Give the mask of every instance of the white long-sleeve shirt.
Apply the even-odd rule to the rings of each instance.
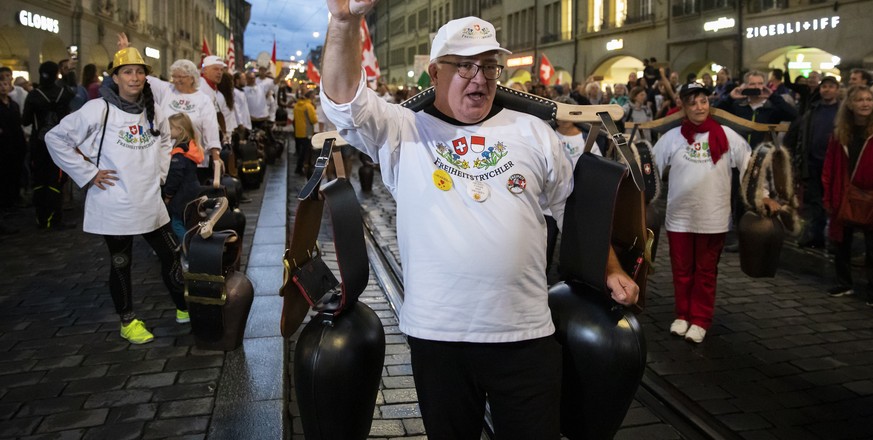
[[[92,185],[87,193],[83,226],[85,232],[104,235],[135,235],[153,231],[169,222],[169,215],[161,197],[161,185],[166,178],[170,164],[172,144],[167,120],[160,114],[161,108],[155,108],[155,128],[160,131],[160,136],[153,136],[150,132],[145,110],[139,114],[126,113],[113,105],[108,105],[108,118],[104,129],[103,121],[108,104],[102,99],[89,100],[79,111],[70,114],[46,134],[45,140],[53,160],[62,169],[82,188],[91,182],[98,172],[98,153],[100,170],[115,170],[117,179],[104,190]]]

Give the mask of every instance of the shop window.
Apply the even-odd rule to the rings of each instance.
[[[748,12],[750,13],[754,13],[777,9],[784,9],[787,5],[787,0],[751,0],[747,2]]]
[[[391,29],[391,35],[393,36],[405,33],[405,18],[401,17],[391,21],[390,27]]]
[[[407,53],[406,64],[410,65],[414,64],[414,58],[417,53],[417,48],[415,46],[407,48]]]
[[[729,8],[731,9],[735,8],[736,4],[736,0],[702,0],[701,9],[702,11],[706,11],[716,9],[725,9]]]
[[[673,0],[672,9],[672,17],[678,17],[696,14],[699,12],[699,0]]]
[[[540,40],[541,43],[549,43],[558,41],[561,37],[560,32],[560,2],[554,2],[544,6],[543,21],[543,31]]]
[[[421,28],[427,28],[429,15],[427,9],[425,9],[418,12],[418,26]]]
[[[405,49],[401,48],[391,50],[390,55],[390,65],[397,65],[404,64]]]
[[[652,0],[630,0],[627,5],[628,7],[627,17],[625,20],[625,24],[633,24],[647,21],[651,21],[654,17],[652,6]]]
[[[589,23],[588,30],[591,32],[597,32],[601,30],[603,26],[604,22],[604,0],[592,0],[589,4]]]
[[[416,22],[416,16],[417,15],[413,14],[408,17],[407,18],[407,28],[409,32],[413,32],[417,29]]]

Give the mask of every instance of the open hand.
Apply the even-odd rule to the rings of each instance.
[[[129,47],[129,40],[126,34],[127,33],[122,32],[117,35],[117,50],[127,49],[125,48]]]
[[[115,177],[116,171],[114,170],[98,170],[97,174],[92,180],[92,184],[102,190],[106,190],[108,186],[115,186],[114,181],[120,180],[116,175]]]

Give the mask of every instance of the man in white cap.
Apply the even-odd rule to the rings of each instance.
[[[199,90],[208,96],[214,103],[217,114],[221,115],[219,122],[222,131],[220,135],[223,142],[229,142],[230,136],[230,132],[238,125],[230,122],[236,120],[232,110],[228,107],[223,94],[217,92],[217,88],[223,74],[227,66],[223,59],[215,55],[211,55],[204,58],[201,68],[200,86]],[[221,162],[220,157],[220,148],[211,148],[208,152],[215,163]]]
[[[336,124],[345,140],[380,162],[383,181],[397,201],[397,232],[405,285],[405,301],[400,314],[400,329],[408,335],[414,378],[427,435],[431,439],[479,439],[487,397],[497,438],[559,439],[561,348],[552,336],[554,329],[547,300],[545,208],[561,223],[565,201],[572,189],[572,171],[553,130],[537,117],[495,106],[496,83],[502,72],[502,56],[510,52],[498,45],[493,25],[475,16],[454,20],[441,27],[434,38],[428,70],[435,88],[435,103],[419,113],[385,101],[368,88],[361,67],[360,19],[375,5],[376,0],[326,0],[332,14],[323,55],[322,100],[327,117]],[[639,290],[612,256],[607,279],[614,299],[623,304],[635,303]]]

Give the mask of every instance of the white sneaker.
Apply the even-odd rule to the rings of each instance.
[[[691,325],[687,331],[685,335],[685,340],[696,343],[701,343],[704,339],[706,334],[706,330],[696,325]]]
[[[689,325],[688,321],[681,319],[677,319],[673,321],[670,327],[670,333],[677,336],[685,336],[689,328]]]

